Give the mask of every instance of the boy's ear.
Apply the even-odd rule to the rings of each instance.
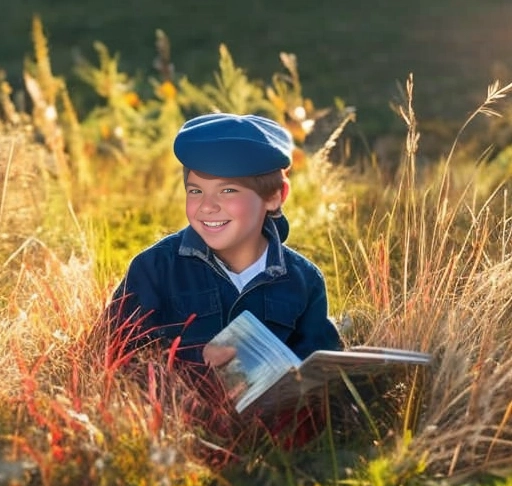
[[[289,178],[285,177],[282,182],[282,187],[272,195],[268,202],[269,205],[268,210],[272,212],[280,211],[282,205],[288,197],[290,190],[290,185]]]
[[[282,187],[281,192],[281,203],[284,203],[286,200],[289,194],[290,190],[290,182],[288,178],[284,178]]]

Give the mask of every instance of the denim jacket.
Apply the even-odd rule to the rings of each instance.
[[[139,254],[133,259],[123,280],[115,292],[111,309],[115,309],[115,322],[119,323],[128,321],[141,323],[140,331],[146,330],[150,339],[159,339],[167,346],[180,335],[180,343],[176,357],[184,360],[202,363],[202,347],[243,310],[249,310],[302,359],[317,349],[340,349],[340,338],[334,326],[327,316],[327,300],[324,279],[318,268],[303,256],[281,243],[278,229],[273,219],[267,217],[262,230],[269,243],[265,272],[259,274],[239,292],[215,259],[212,251],[195,231],[189,226],[174,234],[167,236]],[[184,326],[185,321],[192,319],[189,325]]]

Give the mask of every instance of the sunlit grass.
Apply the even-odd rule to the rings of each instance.
[[[308,156],[306,167],[292,171],[292,193],[284,208],[292,227],[289,243],[315,261],[326,275],[331,311],[348,326],[342,337],[346,343],[397,347],[433,353],[434,363],[427,369],[407,369],[363,383],[340,377],[345,389],[328,404],[329,427],[319,438],[296,452],[285,448],[291,429],[276,435],[255,417],[243,422],[214,387],[197,392],[190,377],[176,373],[171,349],[146,349],[135,356],[119,354],[124,341],[113,339],[102,316],[112,291],[131,257],[161,236],[184,225],[182,180],[179,170],[168,170],[165,183],[149,191],[140,180],[109,180],[107,186],[83,193],[76,210],[63,194],[62,174],[52,172],[51,154],[14,129],[0,138],[2,184],[0,202],[1,267],[0,344],[0,429],[3,461],[13,466],[14,481],[29,475],[35,484],[247,484],[321,484],[386,485],[421,484],[436,477],[460,478],[487,471],[507,475],[512,453],[511,401],[512,377],[512,260],[510,250],[512,231],[507,170],[458,156],[458,138],[450,155],[420,171],[415,161],[421,142],[412,105],[412,78],[407,81],[407,98],[400,111],[408,130],[396,179],[385,185],[375,165],[365,172],[329,164],[320,154]],[[493,85],[484,103],[467,120],[484,113],[511,88]],[[120,167],[113,165],[108,172],[113,179]]]

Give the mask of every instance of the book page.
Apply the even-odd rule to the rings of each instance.
[[[256,413],[262,416],[268,416],[280,409],[292,408],[298,405],[307,394],[317,394],[322,393],[326,390],[329,383],[343,381],[341,370],[350,377],[365,375],[377,375],[388,372],[397,366],[428,365],[432,359],[430,354],[397,349],[365,347],[358,347],[344,351],[316,351],[306,358],[298,368],[293,368],[284,373],[278,381],[274,383],[267,389],[261,392],[261,396],[248,405],[244,413]]]
[[[361,345],[357,345],[359,346],[354,346],[348,349],[348,351],[364,352],[371,353],[377,353],[395,355],[402,355],[410,359],[414,359],[425,360],[430,362],[432,358],[432,354],[396,348],[395,348]]]
[[[377,374],[388,371],[392,366],[415,365],[428,365],[432,359],[430,354],[404,350],[396,350],[388,348],[358,347],[345,351],[316,351],[305,359],[299,369],[301,379],[322,384],[329,380],[340,379],[340,368],[348,375]]]
[[[301,360],[262,323],[248,311],[244,311],[216,336],[210,341],[209,345],[226,346],[233,346],[236,350],[236,356],[226,365],[218,368],[218,374],[225,386],[229,396],[235,403],[235,408],[240,412],[266,389],[281,377],[287,370],[300,366]]]

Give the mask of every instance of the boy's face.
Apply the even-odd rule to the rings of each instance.
[[[262,253],[266,245],[266,241],[262,234],[262,228],[266,212],[278,209],[281,203],[281,195],[279,191],[268,200],[264,200],[254,191],[229,178],[221,178],[190,170],[186,184],[186,214],[190,224],[216,254],[222,260],[234,271],[238,273],[253,263]]]

